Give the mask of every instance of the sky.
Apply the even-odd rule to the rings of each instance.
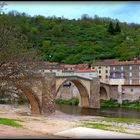
[[[31,16],[40,15],[47,17],[50,16],[62,17],[62,16],[69,19],[75,19],[82,18],[80,17],[84,14],[88,14],[90,17],[94,17],[94,15],[98,15],[100,17],[109,17],[115,19],[117,19],[122,22],[132,23],[140,23],[140,1],[6,1],[7,4],[4,11],[7,12],[14,10],[18,11],[19,12],[24,12]]]

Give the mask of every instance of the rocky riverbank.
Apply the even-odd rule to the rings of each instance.
[[[105,117],[95,116],[80,116],[70,115],[57,111],[54,113],[50,115],[42,116],[40,115],[36,116],[32,116],[30,113],[30,108],[27,106],[14,106],[4,105],[0,105],[0,118],[7,118],[12,119],[16,121],[24,127],[22,128],[16,128],[9,126],[7,126],[0,124],[0,138],[5,137],[3,138],[9,137],[24,138],[66,138],[64,137],[55,136],[55,134],[63,131],[78,127],[83,126],[83,122],[86,122],[94,124],[95,123],[107,125],[117,126],[121,127],[126,130],[128,129],[134,130],[129,133],[132,134],[137,134],[133,132],[140,132],[140,124],[138,123],[126,123],[109,121],[105,120],[104,121]],[[9,134],[7,137],[7,131]],[[136,133],[139,135],[140,135],[140,134]]]

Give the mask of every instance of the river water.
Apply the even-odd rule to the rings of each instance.
[[[140,119],[140,110],[136,109],[130,109],[126,108],[128,109],[122,108],[107,108],[95,109],[87,108],[83,108],[76,106],[64,105],[60,105],[56,104],[56,110],[58,110],[64,113],[69,114],[83,116],[83,115],[94,116],[110,117],[117,118],[135,118]]]

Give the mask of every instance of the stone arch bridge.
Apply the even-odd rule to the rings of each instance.
[[[40,74],[40,76],[36,76],[29,81],[31,82],[24,81],[16,83],[16,87],[24,93],[29,101],[31,106],[31,113],[34,114],[47,114],[51,113],[55,111],[55,99],[58,92],[61,86],[67,81],[69,81],[73,82],[78,89],[81,97],[80,105],[81,107],[92,108],[100,108],[100,86],[106,91],[107,97],[108,99],[109,97],[109,86],[105,83],[100,83],[100,81],[98,77],[95,77],[91,79],[90,78],[86,78],[73,75],[65,76],[56,75],[55,73],[43,73],[45,74]]]

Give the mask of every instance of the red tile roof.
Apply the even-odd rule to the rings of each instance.
[[[92,66],[108,66],[117,62],[119,61],[116,59],[105,59],[107,60],[98,61],[92,64]]]
[[[140,65],[140,61],[119,61],[113,64],[110,65],[114,66],[117,65],[115,66],[119,65],[121,66],[121,65],[125,66],[126,65]]]
[[[114,66],[121,65],[119,66],[124,65],[124,66],[127,65],[140,65],[140,61],[136,60],[138,61],[135,60],[131,61],[119,61],[115,59],[110,59],[112,60],[105,60],[96,62],[91,65],[94,66]]]
[[[77,64],[76,69],[87,69],[88,67],[88,65],[86,64]]]
[[[75,68],[77,66],[75,65],[65,64],[63,65],[62,66],[62,67],[67,68]]]

